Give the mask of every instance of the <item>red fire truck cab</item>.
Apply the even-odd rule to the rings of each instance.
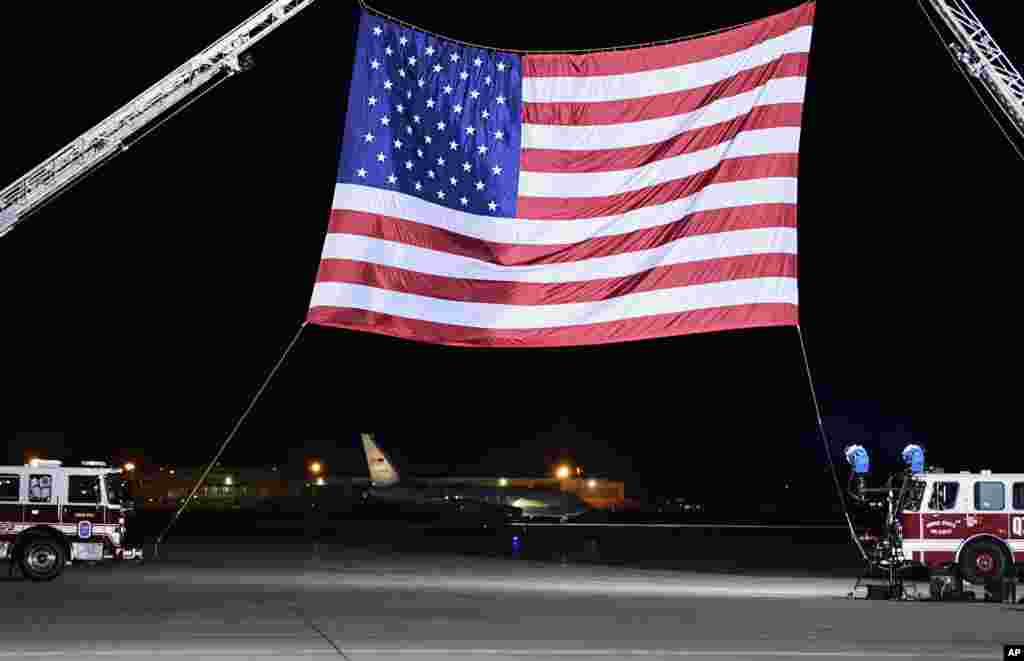
[[[955,562],[963,579],[977,584],[1012,574],[1016,563],[1024,562],[1024,474],[995,474],[988,470],[977,473],[965,472],[957,473],[927,472],[912,476],[914,487],[906,500],[899,515],[903,552],[907,560],[918,561],[933,569]]]
[[[103,462],[84,462],[80,465],[63,466],[61,461],[34,460],[25,466],[0,466],[0,558],[18,564],[25,576],[34,581],[52,580],[61,574],[66,566],[75,561],[96,562],[130,560],[142,560],[141,548],[130,548],[125,544],[126,518],[133,510],[120,469],[107,467]]]

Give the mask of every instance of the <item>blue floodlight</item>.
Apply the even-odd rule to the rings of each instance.
[[[860,445],[850,445],[843,451],[848,462],[852,467],[855,474],[862,475],[869,473],[869,456],[865,448]]]
[[[924,472],[924,451],[922,447],[916,444],[909,444],[904,449],[901,455],[904,462],[909,466],[912,473],[916,474]]]

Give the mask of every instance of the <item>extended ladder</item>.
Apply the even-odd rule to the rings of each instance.
[[[234,74],[247,68],[250,62],[244,52],[315,0],[275,0],[176,69],[131,101],[5,188],[0,191],[0,236],[4,235],[20,221],[113,156],[123,151],[157,125],[169,111],[182,108],[185,103]]]
[[[980,80],[985,88],[1009,119],[1020,135],[1024,139],[1024,78],[1005,54],[965,0],[929,0],[931,5],[956,37],[957,43],[948,44],[950,48],[971,75]]]

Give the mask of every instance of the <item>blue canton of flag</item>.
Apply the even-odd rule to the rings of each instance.
[[[362,12],[337,181],[402,192],[436,204],[476,214],[515,217],[520,165],[521,66],[518,56],[465,46],[410,29]]]

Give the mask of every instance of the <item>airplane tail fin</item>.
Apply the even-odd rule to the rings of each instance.
[[[372,434],[364,433],[361,436],[367,460],[371,481],[376,486],[387,487],[398,483],[400,478],[399,474],[386,455],[376,444]]]

